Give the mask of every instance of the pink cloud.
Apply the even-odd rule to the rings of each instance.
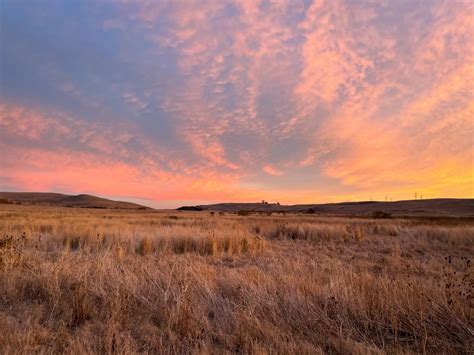
[[[269,164],[268,164],[264,166],[263,169],[267,174],[274,176],[279,176],[283,175],[283,172],[277,169],[271,165]]]

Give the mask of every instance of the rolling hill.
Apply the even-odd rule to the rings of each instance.
[[[369,201],[317,204],[282,205],[271,203],[222,203],[206,205],[186,206],[178,208],[178,210],[235,212],[241,211],[268,212],[311,213],[325,215],[340,215],[369,216],[375,211],[384,211],[396,216],[419,216],[448,217],[469,217],[474,218],[474,199],[463,199],[443,198],[441,199],[411,200],[388,202]],[[152,209],[132,202],[116,201],[87,194],[71,195],[55,193],[31,192],[0,192],[0,203],[11,203],[15,204],[83,208],[141,210]]]
[[[37,205],[63,207],[89,208],[140,210],[152,209],[138,204],[122,201],[116,201],[85,194],[75,195],[70,195],[55,193],[29,192],[0,192],[0,200],[4,203],[11,203],[27,205]]]
[[[181,209],[188,209],[192,208],[204,210],[208,210],[228,212],[235,212],[243,210],[249,211],[262,212],[312,213],[336,215],[350,215],[363,216],[370,215],[375,211],[384,211],[390,213],[395,216],[423,216],[456,217],[474,217],[474,199],[458,199],[444,198],[442,199],[410,200],[390,202],[380,202],[374,201],[319,204],[286,205],[255,203],[223,203],[217,204],[182,207]]]

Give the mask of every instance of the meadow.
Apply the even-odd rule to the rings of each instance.
[[[335,217],[301,214],[268,214],[242,216],[228,213],[165,211],[135,211],[7,205],[0,205],[0,353],[192,353],[297,354],[470,353],[474,352],[474,305],[473,292],[474,220],[465,219],[390,218],[383,219]]]

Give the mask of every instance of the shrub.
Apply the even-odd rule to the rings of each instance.
[[[183,206],[178,208],[177,209],[177,210],[188,211],[202,211],[205,209],[199,206]]]
[[[240,210],[236,213],[240,216],[249,216],[251,212],[247,210]]]
[[[392,214],[388,212],[379,210],[372,212],[372,218],[377,219],[384,219],[391,218],[392,216]]]

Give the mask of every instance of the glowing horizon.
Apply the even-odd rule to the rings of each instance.
[[[0,191],[43,191],[76,194],[83,193],[134,201],[143,200],[156,207],[174,207],[178,205],[269,200],[287,204],[354,201],[358,200],[413,199],[415,193],[426,198],[452,197],[474,198],[474,3],[470,1],[313,1],[309,0],[263,1],[74,1],[20,2],[0,0]]]

